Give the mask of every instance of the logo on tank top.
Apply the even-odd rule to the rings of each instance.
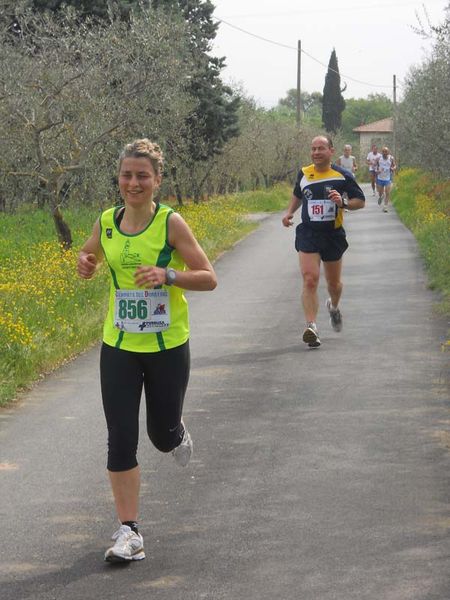
[[[140,255],[138,252],[131,252],[131,244],[130,240],[127,240],[122,251],[120,255],[120,260],[122,268],[133,268],[141,265],[142,263]]]

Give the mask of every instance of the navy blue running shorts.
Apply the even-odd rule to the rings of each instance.
[[[301,222],[296,228],[296,232],[295,247],[297,252],[312,253],[318,253],[324,262],[330,262],[339,260],[342,256],[348,247],[345,231],[342,227],[335,230],[324,231],[314,230],[310,227],[306,227]]]

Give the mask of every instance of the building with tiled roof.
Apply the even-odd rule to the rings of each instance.
[[[367,155],[371,148],[372,144],[377,144],[380,150],[383,145],[387,145],[392,150],[394,122],[392,116],[384,119],[361,125],[353,129],[354,132],[359,134],[361,164],[364,164]]]

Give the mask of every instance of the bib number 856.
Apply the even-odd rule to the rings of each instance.
[[[120,299],[118,305],[118,317],[121,319],[134,319],[138,318],[141,320],[147,319],[148,315],[148,311],[147,304],[146,300]]]

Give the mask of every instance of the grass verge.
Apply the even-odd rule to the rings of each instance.
[[[103,267],[91,282],[78,279],[76,272],[76,262],[79,249],[89,235],[99,211],[94,209],[66,210],[64,216],[71,227],[74,242],[72,250],[64,252],[57,242],[50,212],[27,208],[14,215],[0,213],[0,229],[2,233],[0,243],[0,406],[14,399],[18,392],[99,340],[106,311],[109,285],[107,269]],[[214,198],[208,202],[178,208],[212,261],[258,226],[245,218],[248,213],[277,211],[286,207],[290,194],[290,186],[278,186],[271,189]]]
[[[404,223],[412,232],[417,239],[421,254],[424,260],[428,276],[429,287],[439,292],[441,296],[441,300],[436,307],[437,311],[449,320],[450,316],[450,180],[444,181],[436,180],[432,174],[413,169],[402,169],[396,177],[396,183],[393,195],[393,202],[399,216]],[[447,339],[444,345],[444,349],[450,349],[449,331],[447,333]]]

